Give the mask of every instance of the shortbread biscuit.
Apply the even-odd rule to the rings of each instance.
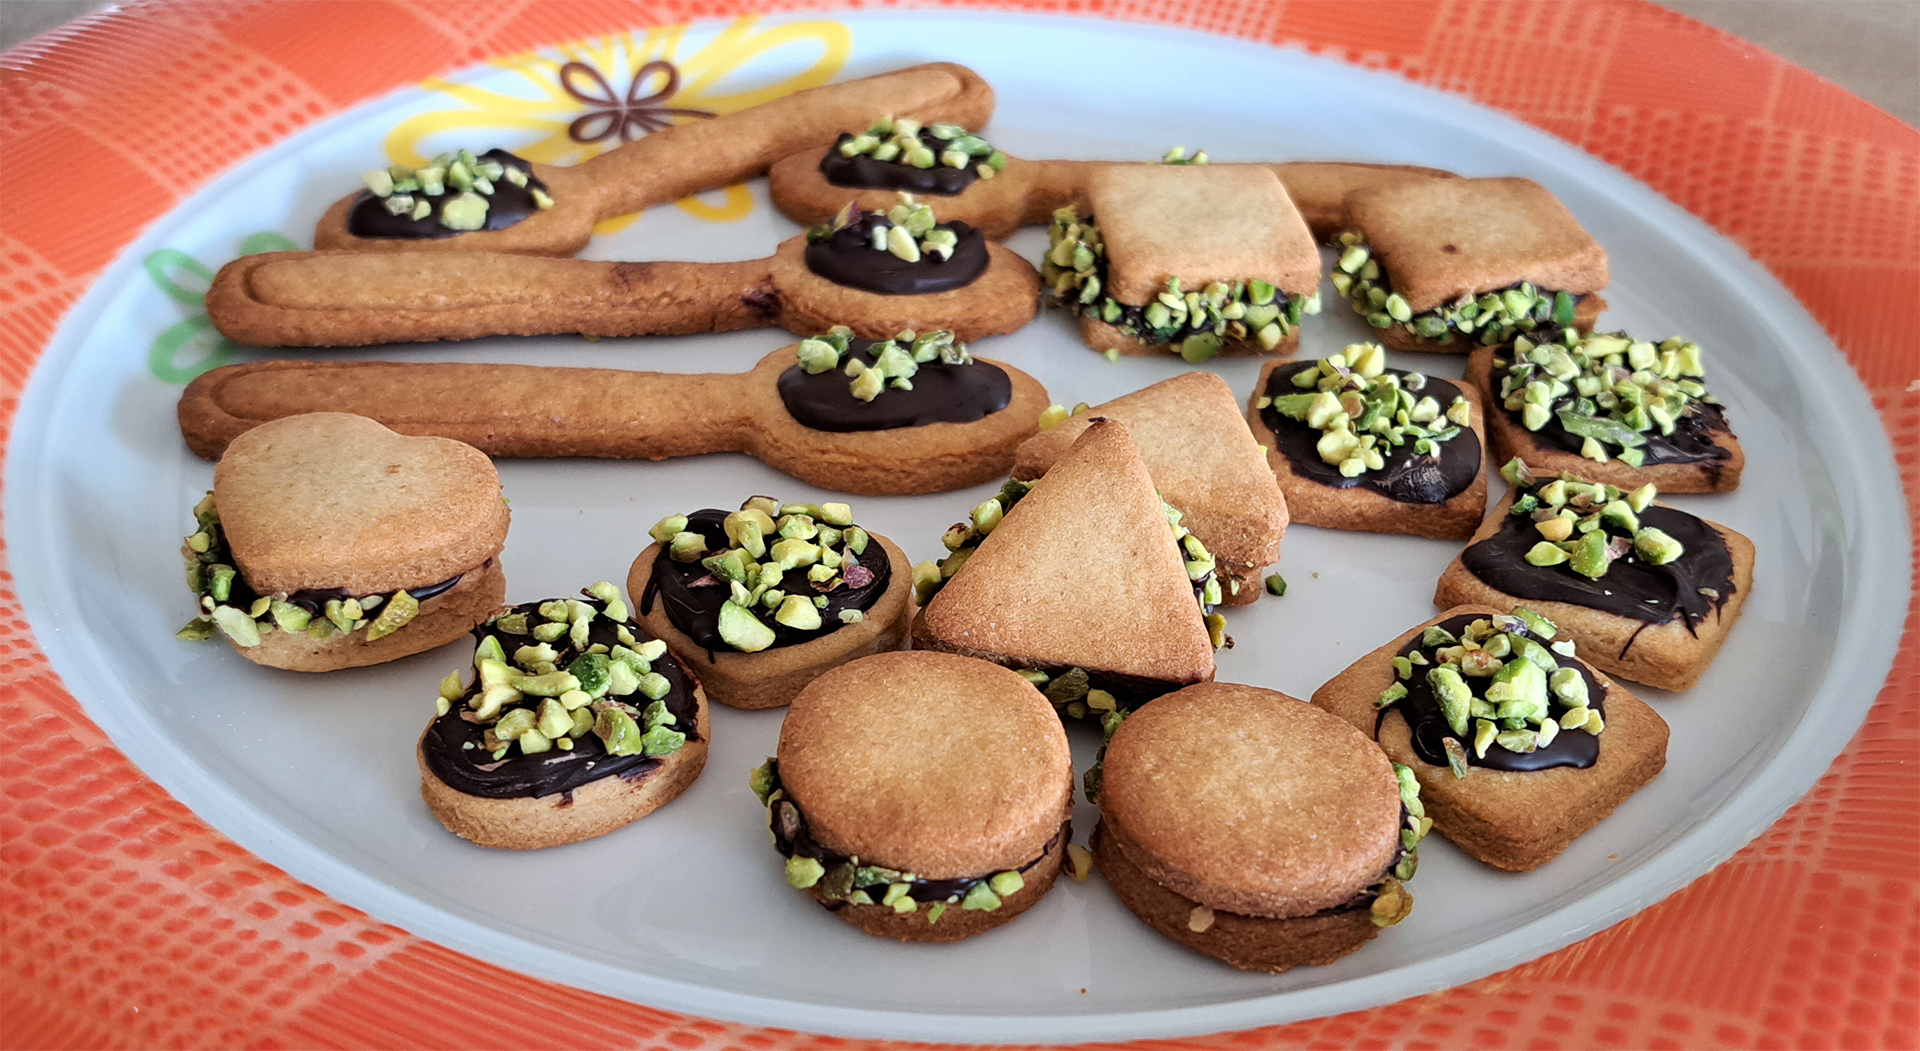
[[[952,63],[931,63],[842,83],[811,88],[712,119],[691,119],[660,129],[570,168],[531,164],[531,177],[543,183],[551,205],[505,228],[458,233],[426,226],[427,237],[363,237],[351,231],[349,216],[368,194],[360,191],[331,205],[314,232],[316,248],[348,248],[360,251],[488,251],[569,256],[586,246],[596,223],[762,174],[777,160],[809,146],[830,141],[843,126],[869,121],[887,112],[924,121],[953,121],[977,127],[992,115],[993,90],[972,70]]]
[[[754,773],[751,785],[765,803],[788,883],[867,933],[913,941],[954,941],[1003,924],[1032,906],[1052,886],[1066,852],[1073,799],[1071,755],[1063,728],[1044,699],[1021,676],[983,661],[948,654],[905,652],[872,656],[829,671],[800,692],[783,722],[777,756]]]
[[[1528,871],[1550,861],[1663,769],[1669,730],[1662,718],[1623,687],[1572,654],[1544,649],[1559,641],[1557,629],[1536,617],[1510,618],[1487,606],[1458,606],[1410,630],[1353,664],[1315,693],[1312,701],[1375,739],[1394,761],[1411,769],[1420,782],[1422,800],[1436,830],[1481,862],[1510,871]],[[1535,729],[1527,730],[1526,752],[1512,752],[1496,742],[1487,747],[1494,766],[1474,754],[1475,730],[1451,737],[1456,748],[1441,748],[1433,739],[1448,732],[1443,719],[1416,738],[1410,718],[1428,728],[1432,709],[1408,710],[1415,696],[1434,696],[1425,676],[1437,665],[1436,648],[1454,645],[1436,636],[1436,646],[1421,645],[1423,635],[1436,625],[1457,638],[1476,622],[1487,621],[1495,633],[1514,632],[1539,644],[1534,652],[1583,677],[1581,715],[1555,693],[1546,713],[1557,729],[1542,749]],[[1395,660],[1416,649],[1429,664],[1404,666],[1408,675],[1399,675]],[[1463,679],[1476,694],[1485,695],[1487,679],[1471,675]],[[1412,691],[1389,702],[1383,715],[1378,701],[1389,691]],[[1587,732],[1591,712],[1601,714],[1598,733]],[[1448,760],[1448,751],[1461,759],[1457,773]],[[1504,660],[1526,659],[1508,651]]]
[[[1515,500],[1523,494],[1537,496],[1550,481],[1544,478],[1528,489],[1513,489],[1491,510],[1466,549],[1449,564],[1437,583],[1434,602],[1441,608],[1470,604],[1507,608],[1520,604],[1548,618],[1578,644],[1581,658],[1605,672],[1662,689],[1690,690],[1712,662],[1742,610],[1753,585],[1754,546],[1747,536],[1663,504],[1649,504],[1636,513],[1639,526],[1657,529],[1682,545],[1686,554],[1670,565],[1646,565],[1638,552],[1613,560],[1605,574],[1594,580],[1573,571],[1573,560],[1554,565],[1533,565],[1525,557],[1538,545],[1547,542],[1529,514],[1511,514]],[[1609,526],[1595,532],[1626,537],[1628,531]],[[1579,507],[1582,518],[1597,513],[1598,504]]]
[[[479,845],[507,849],[537,849],[598,837],[645,816],[684,792],[703,770],[711,737],[706,697],[682,665],[627,618],[627,608],[611,585],[603,582],[572,598],[498,608],[474,632],[479,644],[470,678],[456,671],[443,685],[438,710],[415,746],[424,802],[447,829]]]
[[[1274,690],[1209,682],[1180,690],[1125,716],[1111,735],[1089,788],[1102,813],[1095,839],[1096,856],[1124,905],[1167,937],[1240,968],[1279,972],[1300,964],[1323,964],[1351,952],[1411,911],[1411,899],[1401,885],[1415,867],[1414,847],[1421,833],[1418,793],[1366,736],[1325,712]]]
[[[260,361],[214,368],[188,384],[177,409],[187,447],[201,457],[217,458],[230,441],[267,421],[308,412],[352,410],[403,433],[457,439],[495,457],[591,457],[653,459],[731,451],[746,453],[809,483],[856,494],[940,492],[982,483],[1010,470],[1016,446],[1034,433],[1048,399],[1045,389],[1019,369],[982,359],[961,368],[985,370],[981,376],[936,384],[923,377],[921,395],[891,389],[869,402],[847,401],[845,429],[827,430],[797,421],[779,389],[783,378],[802,370],[792,346],[768,354],[749,373],[692,375],[546,366],[338,361]],[[954,399],[899,426],[899,402],[915,405],[938,389]],[[1005,402],[979,392],[1000,383],[1005,380]],[[888,426],[868,430],[867,414],[881,415]]]
[[[1491,408],[1488,430],[1496,463],[1519,458],[1542,476],[1568,472],[1630,490],[1651,482],[1665,493],[1725,492],[1737,489],[1745,464],[1744,451],[1728,423],[1723,407],[1703,390],[1703,397],[1693,398],[1678,390],[1676,381],[1700,382],[1683,374],[1684,365],[1671,368],[1676,376],[1659,378],[1671,393],[1646,399],[1666,406],[1684,400],[1684,407],[1672,419],[1674,433],[1666,434],[1655,419],[1640,418],[1644,432],[1625,422],[1614,433],[1633,436],[1644,444],[1625,448],[1618,441],[1596,438],[1594,447],[1568,430],[1556,409],[1609,421],[1630,413],[1601,410],[1582,414],[1575,388],[1537,409],[1539,430],[1528,429],[1525,411],[1526,383],[1553,383],[1552,376],[1514,377],[1512,397],[1521,407],[1509,409],[1503,391],[1522,344],[1517,341],[1512,348],[1481,347],[1467,361],[1466,376]],[[1607,370],[1606,355],[1585,353],[1631,344],[1623,334],[1576,336],[1573,349],[1544,340],[1547,351],[1581,351],[1577,360],[1583,370]],[[1641,344],[1656,362],[1668,355],[1651,344]],[[1688,344],[1674,349],[1677,354],[1692,346],[1693,364],[1698,362],[1698,347]]]
[[[1421,180],[1459,177],[1451,172],[1415,166],[1336,161],[1293,161],[1266,165],[1280,180],[1316,239],[1325,240],[1340,231],[1344,214],[1344,199],[1348,193],[1359,189]]]
[[[1288,503],[1267,466],[1258,443],[1241,418],[1232,390],[1214,373],[1188,372],[1078,413],[1024,442],[1017,451],[1012,473],[1019,480],[1034,480],[1045,474],[1097,417],[1120,421],[1131,435],[1162,499],[1183,513],[1182,524],[1198,536],[1216,560],[1216,572],[1222,582],[1222,605],[1250,604],[1260,596],[1263,570],[1279,559],[1281,542],[1290,519]]]
[[[909,627],[912,568],[905,555],[890,541],[851,525],[847,505],[782,505],[758,496],[733,515],[716,509],[669,517],[653,528],[654,541],[635,559],[626,584],[638,604],[639,622],[692,670],[712,700],[735,708],[760,709],[783,706],[822,672],[860,658],[906,647]],[[834,571],[815,581],[807,570],[822,565],[831,558]],[[788,555],[781,545],[813,544],[811,553]],[[764,595],[779,592],[785,604],[766,606]],[[749,519],[770,526],[748,538]],[[729,580],[742,579],[745,595],[730,591]]]
[[[1339,367],[1348,368],[1347,355],[1354,355],[1375,375],[1337,383],[1327,363],[1274,361],[1262,369],[1245,417],[1296,521],[1326,528],[1420,536],[1441,539],[1466,539],[1482,519],[1486,507],[1485,426],[1476,391],[1465,385],[1383,367],[1379,348],[1360,343],[1343,350]],[[1424,422],[1396,423],[1391,414],[1380,421],[1381,432],[1373,433],[1381,465],[1350,476],[1318,451],[1325,432],[1279,410],[1293,402],[1309,402],[1322,390],[1316,383],[1301,388],[1293,379],[1309,371],[1328,382],[1325,393],[1335,398],[1361,383],[1381,392],[1380,375],[1399,385],[1398,400],[1411,412],[1418,408]],[[1444,434],[1453,436],[1431,443],[1429,452],[1419,452],[1420,432]],[[1403,387],[1411,375],[1419,375],[1420,391]]]
[[[289,670],[324,671],[383,662],[439,646],[469,629],[497,605],[505,588],[498,562],[509,518],[496,471],[483,454],[457,441],[400,436],[370,419],[338,412],[287,417],[254,429],[228,445],[215,470],[214,488],[195,509],[197,529],[184,543],[188,579],[203,615],[181,631],[182,638],[205,638],[220,632],[248,659]]]

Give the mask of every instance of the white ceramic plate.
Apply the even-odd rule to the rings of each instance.
[[[1745,616],[1701,686],[1684,697],[1647,692],[1674,728],[1667,771],[1549,866],[1523,877],[1493,873],[1434,836],[1423,849],[1413,917],[1338,964],[1275,976],[1240,974],[1165,941],[1123,911],[1101,880],[1063,884],[1016,924],[960,945],[910,947],[865,937],[785,887],[745,773],[772,750],[781,714],[716,711],[708,772],[682,799],[641,823],[593,842],[532,854],[484,851],[446,834],[419,802],[412,746],[442,675],[465,662],[465,643],[389,665],[310,678],[257,668],[217,644],[184,644],[171,633],[193,613],[175,551],[212,471],[185,451],[173,423],[178,388],[150,376],[138,350],[193,311],[158,291],[141,262],[166,247],[218,266],[254,231],[277,230],[305,246],[319,212],[377,159],[389,129],[447,98],[407,89],[300,134],[223,176],[150,229],[107,271],[58,332],[23,399],[6,473],[6,548],[37,638],[90,714],[143,769],[206,820],[270,862],[373,916],[511,968],[674,1010],[816,1031],[939,1040],[1077,1040],[1210,1032],[1363,1008],[1480,977],[1570,943],[1657,901],[1744,845],[1808,788],[1855,730],[1888,670],[1906,600],[1906,531],[1891,454],[1868,400],[1828,338],[1771,276],[1704,225],[1623,175],[1512,119],[1397,80],[1293,53],[1180,32],[1068,20],[928,14],[853,17],[851,76],[937,58],[972,64],[1000,93],[991,138],[1015,155],[1145,159],[1178,142],[1229,160],[1335,157],[1430,164],[1472,174],[1524,173],[1550,186],[1612,254],[1609,327],[1698,339],[1750,457],[1739,493],[1674,501],[1752,536],[1760,555]],[[661,463],[509,462],[500,466],[515,518],[505,557],[512,599],[565,595],[597,579],[621,581],[657,517],[763,493],[808,500],[825,495],[738,456]],[[1294,528],[1284,544],[1289,595],[1228,613],[1237,648],[1220,656],[1220,677],[1307,695],[1358,656],[1431,613],[1431,586],[1456,544]],[[367,352],[355,356],[583,364],[678,371],[743,370],[788,337],[763,330],[712,337],[601,342],[539,338]],[[1097,402],[1180,372],[1177,360],[1105,362],[1078,343],[1068,317],[1049,312],[1022,333],[977,348],[1035,374],[1061,403]],[[755,184],[750,215],[723,225],[666,206],[590,247],[598,258],[756,258],[794,231]],[[938,534],[990,490],[855,501],[859,519],[923,559],[939,553]],[[1329,293],[1332,308],[1305,329],[1306,350],[1322,356],[1369,331]],[[756,77],[791,72],[816,56],[794,47],[759,60]],[[516,75],[488,66],[453,80],[513,92]],[[1398,355],[1394,364],[1457,377],[1458,359]],[[1259,362],[1211,363],[1245,397]],[[530,898],[563,888],[571,909],[530,908]],[[1028,230],[1012,245],[1037,259],[1044,235]],[[1091,759],[1094,734],[1075,733],[1081,770]],[[518,146],[505,132],[468,145]]]

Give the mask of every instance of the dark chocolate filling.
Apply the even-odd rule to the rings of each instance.
[[[770,825],[774,833],[776,849],[785,857],[807,857],[816,860],[829,872],[854,860],[828,850],[812,838],[800,809],[791,799],[783,798],[772,803],[770,809]],[[976,886],[987,882],[997,871],[978,876],[953,879],[903,879],[909,886],[907,896],[920,903],[946,902],[954,905]],[[1070,823],[1063,823],[1038,856],[1014,870],[1024,874],[1061,849],[1071,834]],[[835,902],[826,906],[835,911],[847,903]],[[884,884],[869,884],[873,886],[884,888]]]
[[[466,697],[452,703],[450,711],[432,721],[420,745],[428,769],[450,787],[465,794],[494,799],[540,797],[566,793],[562,805],[571,804],[571,792],[605,777],[620,776],[631,782],[642,779],[662,764],[664,756],[609,756],[599,735],[589,732],[573,740],[573,749],[521,755],[516,747],[510,756],[496,761],[481,743],[486,727],[463,717],[470,712],[467,701],[480,687],[477,676]],[[696,741],[698,709],[690,677],[669,652],[651,663],[652,670],[669,679],[671,690],[661,699],[677,721],[671,727]],[[519,646],[533,644],[532,636],[499,632],[490,621],[472,630],[477,644],[491,634],[510,656]],[[613,622],[599,615],[590,624],[589,645],[621,646]],[[553,645],[562,652],[558,665],[564,669],[580,652],[564,637]],[[532,624],[543,623],[538,601],[512,607]],[[638,643],[650,642],[651,636],[630,621],[624,624]],[[651,701],[637,693],[624,699],[644,709]]]
[[[718,634],[719,610],[732,595],[727,582],[718,580],[699,562],[674,562],[663,544],[640,600],[639,611],[650,615],[656,597],[662,602],[671,625],[708,651],[710,661],[717,652],[738,652]],[[786,570],[775,587],[789,595],[814,596],[824,594],[829,601],[819,612],[821,627],[811,630],[795,629],[774,619],[772,611],[756,605],[752,612],[776,635],[771,649],[804,643],[826,635],[844,626],[839,614],[847,610],[867,611],[885,594],[891,579],[890,559],[878,541],[872,539],[858,564],[872,572],[872,580],[858,588],[843,584],[823,593],[807,578],[807,568]],[[728,512],[717,509],[705,509],[689,515],[686,530],[702,535],[710,552],[722,552],[731,546],[723,525]],[[768,537],[769,545],[779,538]]]
[[[1469,488],[1482,469],[1478,436],[1469,428],[1439,446],[1439,457],[1415,453],[1412,439],[1398,447],[1382,442],[1384,468],[1349,478],[1321,458],[1316,447],[1322,432],[1282,414],[1271,406],[1261,410],[1261,420],[1275,436],[1275,448],[1284,455],[1297,476],[1337,489],[1364,487],[1402,503],[1436,505]],[[1290,382],[1295,374],[1317,365],[1316,361],[1302,361],[1275,367],[1263,394],[1269,397],[1303,393]],[[1434,397],[1444,409],[1461,393],[1454,383],[1429,377],[1421,395]],[[1388,369],[1404,379],[1405,370]]]
[[[288,595],[285,601],[300,607],[311,614],[321,615],[326,602],[351,598],[363,599],[369,596],[354,596],[346,588],[311,588],[299,590]],[[444,581],[419,588],[403,589],[415,600],[424,601],[444,593],[457,585],[465,574],[461,574]],[[490,559],[475,571],[483,572],[492,564]],[[397,592],[381,594],[382,604]],[[229,604],[242,605],[239,601],[230,600]],[[236,581],[236,592],[240,589]]]
[[[923,426],[935,423],[971,423],[1005,409],[1011,399],[1011,381],[1004,369],[977,360],[955,366],[936,360],[920,364],[910,380],[913,389],[888,388],[872,401],[862,401],[851,394],[849,377],[838,368],[813,375],[796,364],[780,375],[777,386],[784,405],[797,422],[811,429],[843,433]],[[856,338],[851,341],[849,355],[858,353],[870,367],[877,358],[871,349],[877,341]]]
[[[1675,429],[1672,435],[1664,435],[1657,429],[1639,433],[1646,439],[1646,444],[1638,447],[1643,456],[1642,465],[1707,463],[1710,470],[1717,471],[1719,463],[1730,459],[1730,451],[1715,441],[1716,436],[1732,433],[1722,408],[1718,403],[1695,401],[1674,421]],[[1530,432],[1538,443],[1576,454],[1583,450],[1585,439],[1569,432],[1562,426],[1557,414],[1558,410],[1572,407],[1579,395],[1571,392],[1548,407],[1555,413],[1541,429]],[[1524,428],[1521,410],[1508,410],[1503,408],[1516,426]]]
[[[990,262],[986,240],[978,230],[961,221],[940,224],[935,228],[952,230],[958,239],[951,256],[942,262],[937,256],[923,253],[919,260],[910,263],[889,251],[873,248],[873,229],[893,225],[883,213],[867,213],[849,225],[833,232],[826,240],[807,244],[804,261],[812,273],[840,285],[883,295],[921,295],[948,291],[969,285],[985,272]]]
[[[1541,539],[1529,514],[1506,514],[1496,534],[1466,548],[1460,557],[1464,567],[1489,586],[1521,600],[1565,602],[1656,625],[1681,618],[1691,634],[1699,621],[1715,613],[1734,593],[1732,556],[1723,537],[1703,520],[1673,508],[1650,505],[1637,515],[1642,526],[1656,528],[1683,544],[1684,554],[1676,561],[1658,566],[1647,564],[1631,553],[1612,561],[1605,574],[1594,580],[1574,572],[1568,562],[1555,566],[1533,566],[1523,557]],[[1614,537],[1628,534],[1603,525]]]
[[[1418,634],[1398,651],[1403,657],[1419,650],[1431,663],[1414,667],[1412,676],[1403,683],[1408,692],[1401,700],[1378,713],[1374,737],[1390,713],[1398,710],[1409,725],[1413,750],[1425,763],[1440,767],[1450,766],[1443,740],[1453,736],[1439,703],[1426,682],[1426,672],[1440,664],[1433,654],[1444,646],[1424,647]],[[1513,752],[1495,743],[1490,744],[1484,757],[1475,755],[1471,734],[1465,739],[1454,737],[1464,748],[1468,765],[1508,771],[1525,772],[1560,767],[1589,768],[1598,760],[1600,736],[1578,729],[1558,733],[1547,746],[1528,753]],[[1549,650],[1560,668],[1574,668],[1586,683],[1589,709],[1602,713],[1606,689],[1579,661]],[[1438,625],[1458,637],[1472,622],[1485,616],[1466,614],[1446,619]],[[1571,709],[1550,695],[1549,713],[1554,719]],[[1508,634],[1532,635],[1529,631],[1518,627],[1507,629]],[[1469,678],[1470,684],[1488,681]],[[1544,647],[1549,641],[1535,638]]]
[[[381,199],[364,190],[357,196],[350,210],[347,225],[349,232],[358,237],[382,239],[442,239],[468,231],[455,230],[442,224],[439,217],[446,202],[459,196],[460,192],[449,185],[445,194],[431,195],[415,192],[415,199],[428,201],[433,211],[417,221],[408,215],[395,215],[387,211]],[[532,197],[532,189],[547,190],[546,183],[532,175],[530,163],[504,150],[494,149],[480,155],[479,160],[493,161],[528,173],[527,187],[519,187],[504,179],[493,181],[494,193],[485,196],[489,206],[483,230],[500,230],[514,225],[541,210]]]
[[[952,196],[961,193],[978,178],[975,168],[984,158],[969,163],[966,168],[955,168],[937,163],[931,168],[922,169],[896,161],[881,161],[867,155],[847,157],[838,148],[855,137],[843,132],[819,162],[819,170],[830,185],[845,187],[904,191],[913,193]],[[923,127],[917,136],[937,157],[949,144],[933,135]]]

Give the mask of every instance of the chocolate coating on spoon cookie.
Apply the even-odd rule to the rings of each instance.
[[[948,291],[968,286],[988,269],[986,239],[970,225],[957,221],[939,227],[953,232],[957,239],[950,258],[943,260],[926,253],[911,261],[874,246],[874,230],[893,227],[886,216],[872,212],[833,232],[829,238],[808,244],[804,256],[809,271],[839,285],[883,295],[921,295]]]

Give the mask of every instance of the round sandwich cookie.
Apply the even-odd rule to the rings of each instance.
[[[282,418],[250,430],[228,445],[215,469],[213,490],[194,509],[197,530],[185,538],[186,577],[202,614],[178,632],[181,639],[200,640],[222,633],[239,653],[257,663],[294,671],[320,672],[382,663],[440,646],[470,631],[504,600],[505,582],[498,562],[510,521],[497,472],[486,455],[456,440],[402,436],[365,417],[341,413],[316,413]]]
[[[1102,816],[1093,838],[1093,855],[1124,906],[1166,937],[1239,968],[1280,973],[1298,965],[1322,965],[1346,955],[1411,912],[1412,898],[1402,883],[1414,874],[1417,843],[1429,827],[1412,773],[1392,763],[1375,744],[1345,721],[1285,694],[1243,685],[1204,683],[1169,694],[1136,711],[1109,716],[1110,738],[1087,783]]]
[[[783,723],[776,756],[753,772],[752,788],[769,808],[769,825],[789,883],[864,932],[908,941],[956,941],[1001,925],[1028,909],[1052,886],[1068,850],[1072,801],[1071,754],[1062,724],[1049,703],[1020,674],[979,659],[915,650],[867,657],[823,674],[798,694]]]
[[[740,709],[762,709],[787,705],[802,688],[826,670],[867,655],[902,649],[909,634],[912,570],[903,552],[890,541],[856,525],[849,504],[781,503],[770,497],[754,496],[733,513],[713,508],[665,517],[650,530],[654,542],[639,554],[628,577],[628,592],[638,600],[639,622],[691,668],[713,701]]]
[[[500,607],[473,632],[476,642],[471,681],[456,670],[442,682],[434,717],[416,745],[424,798],[432,813],[451,831],[481,846],[534,850],[596,837],[640,819],[681,794],[700,774],[706,761],[710,736],[707,700],[696,681],[662,643],[633,623],[614,585],[600,581],[575,597]]]

